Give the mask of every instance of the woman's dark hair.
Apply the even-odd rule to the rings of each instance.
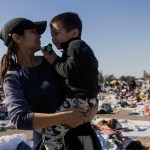
[[[82,22],[80,18],[77,13],[70,12],[66,12],[61,14],[60,14],[56,16],[51,20],[50,25],[51,27],[52,25],[52,23],[59,22],[61,22],[66,31],[70,31],[76,28],[79,30],[79,37],[81,37],[82,29]]]
[[[17,60],[16,51],[18,47],[14,40],[11,38],[9,43],[8,46],[7,53],[3,55],[2,59],[1,60],[1,66],[0,70],[1,69],[0,73],[2,74],[0,76],[1,80],[1,85],[3,84],[4,78],[6,74],[6,72],[10,70],[14,70],[16,68]],[[21,36],[22,35],[24,34],[24,30],[21,31],[21,30],[18,31],[14,33],[16,33]]]

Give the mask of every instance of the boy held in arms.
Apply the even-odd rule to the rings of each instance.
[[[79,107],[83,107],[87,110],[97,103],[97,95],[100,90],[98,82],[98,62],[92,50],[81,38],[82,27],[82,23],[77,13],[67,12],[58,15],[54,17],[51,21],[50,26],[53,44],[58,48],[56,49],[62,49],[62,57],[58,57],[54,51],[51,55],[50,53],[44,51],[44,55],[48,62],[52,64],[58,74],[60,75],[63,82],[63,85],[66,98],[64,102],[58,111],[62,111],[66,110],[70,108]],[[63,149],[64,145],[63,140],[64,142],[64,136],[69,129],[68,127],[61,125],[44,129],[43,134],[44,141],[47,148],[52,150],[59,149]]]

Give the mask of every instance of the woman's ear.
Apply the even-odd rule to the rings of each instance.
[[[76,27],[73,31],[73,37],[78,37],[79,35],[79,31]]]
[[[21,43],[21,38],[18,34],[14,33],[12,35],[12,39],[17,43]]]

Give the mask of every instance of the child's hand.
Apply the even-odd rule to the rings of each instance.
[[[52,54],[49,54],[49,52],[45,51],[44,52],[42,47],[42,52],[47,61],[51,64],[53,64],[55,60],[57,57],[56,52],[55,54],[54,50]]]

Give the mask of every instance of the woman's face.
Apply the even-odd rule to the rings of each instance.
[[[33,51],[37,51],[41,49],[41,40],[40,42],[41,35],[38,34],[35,29],[27,29],[24,31],[24,35],[20,37],[20,46],[24,48],[25,49],[32,50]]]

